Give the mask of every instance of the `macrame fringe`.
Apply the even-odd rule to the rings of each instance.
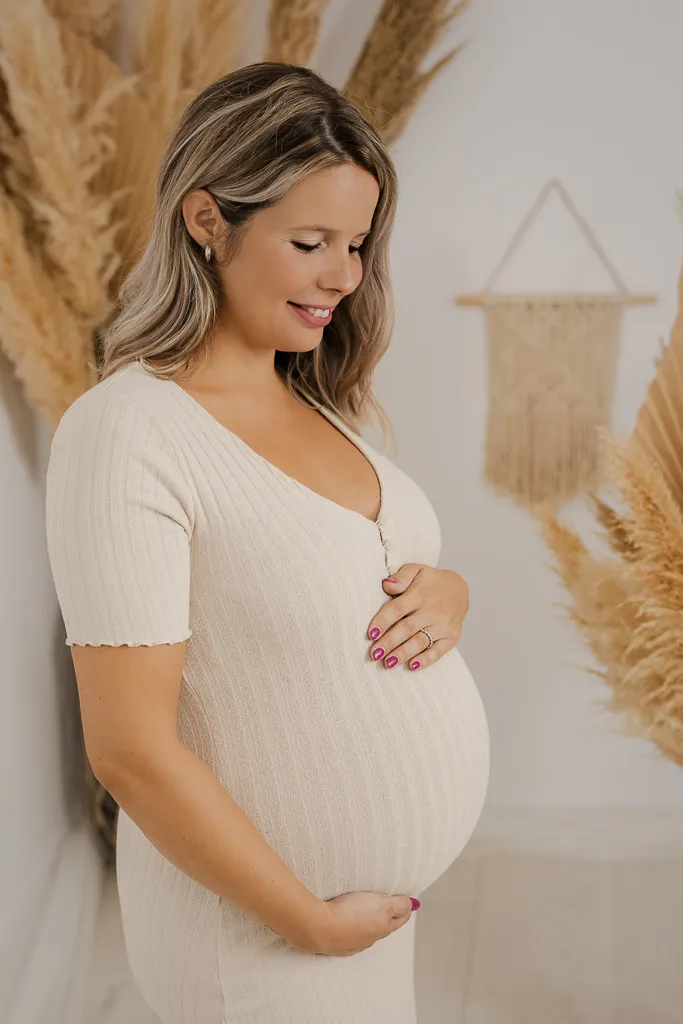
[[[484,465],[484,482],[528,507],[545,502],[568,501],[597,486],[601,473],[598,428],[609,426],[621,317],[621,304],[602,297],[591,299],[567,296],[548,299],[542,296],[520,300],[512,295],[487,304],[487,336],[489,367],[490,401]]]
[[[510,495],[528,508],[546,501],[569,501],[598,485],[601,473],[595,426],[569,411],[562,423],[529,405],[515,417],[498,418],[488,435],[484,476],[485,482],[501,494]]]

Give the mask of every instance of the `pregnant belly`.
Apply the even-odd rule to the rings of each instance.
[[[263,687],[259,707],[250,709],[247,727],[242,708],[240,730],[225,727],[230,749],[221,752],[217,773],[235,799],[298,878],[323,900],[353,890],[379,890],[417,895],[436,880],[456,858],[472,834],[484,803],[489,771],[489,740],[486,718],[478,690],[457,646],[432,665],[413,673],[402,665],[391,671],[371,661],[324,666],[315,678],[289,680],[287,687]]]

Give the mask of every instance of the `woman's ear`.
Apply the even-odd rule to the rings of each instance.
[[[222,217],[215,201],[208,191],[201,189],[196,189],[189,193],[183,200],[181,210],[186,227],[189,233],[196,242],[202,246],[213,241],[218,233],[222,222]]]

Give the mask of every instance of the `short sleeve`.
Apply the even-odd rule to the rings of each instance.
[[[179,642],[190,637],[190,544],[194,519],[192,498],[172,447],[157,424],[137,400],[94,388],[79,397],[63,414],[52,439],[46,479],[46,531],[49,562],[65,627],[67,645],[153,645]]]

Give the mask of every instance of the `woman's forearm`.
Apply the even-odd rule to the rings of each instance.
[[[179,741],[136,770],[109,768],[98,773],[98,778],[120,806],[164,856],[191,877],[271,928],[290,943],[305,948],[315,944],[322,933],[326,912],[326,905],[298,880],[205,763]]]

